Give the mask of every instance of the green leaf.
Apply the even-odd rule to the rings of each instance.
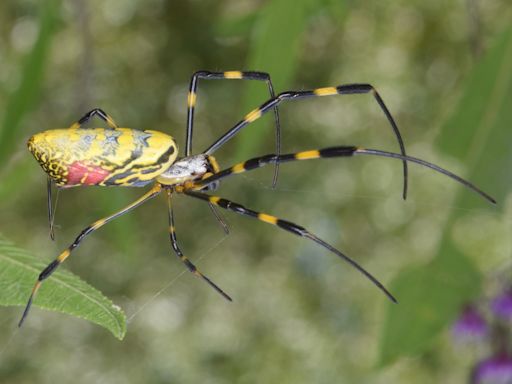
[[[418,354],[427,350],[436,336],[453,321],[464,302],[476,298],[480,291],[482,276],[471,259],[454,244],[451,237],[453,224],[458,220],[472,214],[471,207],[497,209],[488,206],[476,195],[459,188],[452,205],[466,208],[462,210],[450,210],[437,255],[428,265],[401,272],[391,285],[401,304],[389,309],[383,332],[380,360],[382,364],[389,364],[401,356]],[[512,188],[512,180],[510,176],[512,131],[512,70],[512,27],[501,35],[494,46],[470,74],[465,91],[455,112],[445,125],[439,138],[439,146],[444,153],[457,157],[468,167],[467,178],[492,194],[500,205]]]
[[[438,146],[445,153],[458,158],[466,165],[470,171],[467,176],[474,182],[489,190],[499,202],[504,202],[505,196],[512,188],[512,177],[510,177],[510,165],[512,165],[512,153],[510,146],[512,139],[512,28],[510,28],[499,37],[494,47],[474,70],[471,75],[466,89],[455,114],[447,122],[438,140]],[[457,204],[461,203],[468,204],[467,198],[475,197],[468,194],[463,194]],[[503,209],[503,204],[498,204],[499,209]]]
[[[458,312],[461,302],[468,300],[479,293],[481,282],[481,275],[466,258],[457,252],[453,252],[448,258],[437,258],[430,264],[405,270],[400,273],[391,284],[391,291],[398,297],[399,303],[391,308],[388,313],[381,342],[381,364],[385,365],[404,355],[415,355],[430,347],[434,338]]]
[[[9,155],[14,152],[16,139],[21,135],[17,135],[19,126],[26,113],[31,109],[37,98],[41,85],[45,66],[51,45],[54,27],[56,23],[56,17],[58,9],[56,0],[48,0],[40,3],[41,8],[38,37],[31,51],[26,58],[23,66],[20,86],[9,98],[3,121],[0,130],[0,164],[4,164]]]
[[[34,301],[33,306],[58,312],[66,313],[84,319],[108,329],[117,338],[122,340],[126,332],[126,319],[123,311],[97,290],[76,276],[65,270],[58,270],[47,280],[43,283]],[[17,247],[0,235],[0,305],[7,306],[25,306],[33,286],[40,272],[46,267],[47,263],[42,262],[31,254]],[[30,321],[30,316],[37,316],[37,313],[31,313],[27,320]]]

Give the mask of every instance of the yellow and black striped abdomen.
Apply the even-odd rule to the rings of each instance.
[[[148,130],[143,131],[126,128],[107,129],[103,128],[81,128],[77,129],[60,129],[50,130],[35,134],[28,141],[28,148],[45,171],[60,187],[68,187],[81,185],[124,186],[140,187],[146,185],[167,169],[176,159],[178,150],[175,140],[170,136],[160,132]]]

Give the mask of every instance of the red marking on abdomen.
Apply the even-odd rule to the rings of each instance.
[[[68,177],[66,185],[96,185],[103,181],[109,174],[108,171],[98,166],[89,166],[80,162],[73,162],[68,168]]]

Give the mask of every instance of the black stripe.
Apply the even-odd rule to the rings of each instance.
[[[325,158],[334,157],[351,156],[356,152],[357,148],[358,147],[350,146],[339,146],[337,147],[332,147],[326,148],[319,150],[320,156],[321,157]]]
[[[83,239],[84,238],[96,229],[94,227],[93,225],[89,225],[79,234],[73,243],[69,246],[69,250],[70,252],[78,246]]]
[[[280,93],[277,97],[277,99],[292,99],[308,97],[315,96],[314,90],[309,90],[307,91],[288,91]]]
[[[254,80],[263,80],[267,81],[270,80],[270,75],[267,73],[262,72],[246,71],[242,71],[242,77],[243,79]]]
[[[231,168],[227,169],[221,171],[217,173],[213,176],[208,177],[209,180],[210,178],[211,177],[216,177],[217,175],[221,175],[221,177],[224,177],[230,175],[232,173],[233,173]]]
[[[297,160],[295,156],[297,154],[293,153],[290,153],[292,154],[287,154],[281,155],[278,157],[278,161],[280,162],[284,162]]]
[[[156,162],[157,164],[161,164],[167,162],[169,158],[175,151],[175,146],[173,145],[171,145],[169,149],[164,153],[160,156]]]
[[[258,168],[264,165],[269,163],[276,162],[278,156],[271,154],[269,155],[268,155],[248,160],[244,163],[244,169],[246,170],[250,170]]]
[[[181,260],[191,272],[196,272],[197,270],[197,269],[194,264],[189,261],[188,259],[184,258],[180,258]]]
[[[140,180],[139,177],[135,176],[128,179],[127,179],[125,183],[135,187],[142,187],[146,185],[152,181],[153,180]]]
[[[49,277],[52,273],[60,264],[61,263],[57,260],[54,260],[41,272],[38,278],[39,281],[42,281]]]
[[[147,174],[152,173],[157,171],[161,168],[161,164],[158,165],[153,167],[150,167],[146,169],[140,171],[141,174]]]
[[[297,235],[302,236],[307,232],[305,228],[303,227],[288,221],[280,219],[278,219],[277,222],[277,226],[285,230],[293,233]]]
[[[114,184],[120,179],[126,178],[134,173],[137,169],[149,167],[147,164],[135,165],[137,166],[130,167],[124,172],[107,178],[100,183],[106,185],[110,184]],[[170,156],[175,153],[175,147],[171,146],[156,160],[155,164],[146,170],[142,170],[141,173],[147,173],[154,172],[161,168],[163,164],[167,162]],[[121,169],[129,166],[137,157],[132,156],[130,159],[116,169]],[[150,181],[146,181],[143,185],[145,185]]]
[[[337,91],[341,94],[354,94],[367,93],[373,90],[373,87],[369,84],[350,84],[346,85],[343,85],[336,87]]]
[[[260,116],[270,109],[277,105],[279,103],[279,99],[278,98],[274,98],[263,104],[259,109],[259,110],[261,114]]]
[[[253,80],[263,80],[267,81],[270,80],[270,75],[264,72],[246,71],[239,71],[235,70],[233,71],[214,72],[206,71],[198,71],[193,74],[193,79],[197,78],[210,79],[227,79],[225,72],[239,72],[242,79]]]
[[[106,185],[111,184],[115,185],[118,180],[123,179],[133,174],[133,168],[121,173],[116,175],[110,176],[112,177],[107,178],[103,181],[101,183]]]
[[[243,214],[253,217],[258,217],[258,212],[248,209],[241,205],[225,199],[220,198],[215,204],[225,209],[232,211],[236,213]],[[208,198],[212,196],[205,195],[198,193],[188,193],[203,200],[210,201]]]

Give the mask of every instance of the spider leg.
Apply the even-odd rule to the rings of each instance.
[[[367,155],[394,158],[404,161],[415,163],[431,169],[448,177],[458,182],[467,188],[480,195],[491,203],[497,204],[494,198],[470,182],[455,174],[447,170],[436,165],[421,159],[396,153],[372,149],[368,149],[352,146],[338,146],[321,149],[305,151],[294,153],[278,155],[272,154],[254,158],[220,171],[208,177],[193,183],[192,189],[202,188],[210,183],[218,181],[231,175],[241,173],[262,167],[268,164],[280,163],[294,161],[306,160],[323,158],[346,157],[357,155]]]
[[[394,297],[378,280],[355,261],[318,237],[303,227],[289,221],[283,220],[271,215],[251,210],[241,205],[223,198],[189,190],[183,190],[183,194],[208,202],[225,209],[241,215],[251,217],[263,222],[273,225],[299,236],[313,241],[342,259],[347,262],[371,281],[376,286],[392,301],[396,303],[397,301]]]
[[[401,154],[406,155],[404,143],[397,125],[380,95],[372,85],[368,84],[346,84],[335,87],[328,87],[302,91],[288,91],[280,93],[277,97],[269,99],[258,108],[250,112],[239,122],[204,151],[205,154],[210,155],[222,146],[240,131],[244,127],[258,119],[264,114],[281,103],[286,100],[293,100],[303,98],[318,97],[336,95],[371,93],[385,115],[393,130],[399,145]],[[403,198],[406,199],[408,186],[408,171],[407,162],[403,159],[403,173],[404,177],[403,192]]]
[[[92,117],[96,116],[106,122],[110,129],[115,129],[119,127],[112,118],[112,117],[105,112],[101,108],[96,108],[86,113],[82,118],[81,118],[76,122],[70,126],[70,129],[76,129],[80,128],[89,121]]]
[[[195,107],[197,99],[197,89],[199,79],[214,80],[230,80],[234,79],[247,80],[257,80],[266,82],[271,99],[275,97],[274,88],[269,74],[264,72],[246,71],[227,71],[221,72],[199,71],[193,74],[190,83],[187,104],[187,122],[186,141],[185,156],[189,156],[192,151],[193,124]],[[276,128],[275,134],[276,142],[276,153],[280,155],[281,143],[281,135],[279,113],[277,106],[274,106],[274,116]],[[275,187],[277,182],[279,165],[275,163],[273,181],[272,186]]]
[[[50,230],[49,233],[51,240],[55,240],[54,227],[54,219],[55,213],[53,209],[53,205],[52,190],[53,182],[52,180],[49,176],[47,179],[47,204],[48,218],[49,226]]]
[[[131,204],[109,216],[96,221],[81,231],[72,244],[67,248],[41,272],[34,286],[18,326],[21,327],[27,316],[31,307],[33,300],[43,281],[49,277],[57,268],[61,264],[68,258],[73,250],[78,247],[84,238],[104,225],[114,219],[128,212],[141,205],[161,192],[161,184],[156,184],[153,188]]]
[[[172,206],[172,195],[171,191],[168,191],[168,207],[169,229],[169,234],[172,248],[179,259],[183,262],[190,272],[191,272],[196,276],[203,279],[205,281],[220,294],[227,300],[232,301],[231,297],[227,294],[217,285],[210,279],[199,271],[195,265],[184,255],[179,246],[177,241],[176,232],[175,234],[174,216]]]
[[[212,212],[216,219],[219,223],[223,229],[224,233],[227,235],[229,235],[230,230],[228,225],[225,221],[225,220],[221,214],[217,209],[216,206],[210,203],[209,206]]]

